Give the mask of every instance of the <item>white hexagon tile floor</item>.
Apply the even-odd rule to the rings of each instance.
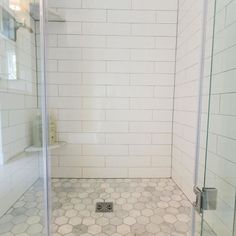
[[[52,179],[52,192],[51,196],[52,200],[52,236],[90,236],[94,235],[99,236],[165,236],[169,235],[176,236],[187,235],[190,230],[191,205],[184,195],[171,179]],[[43,213],[42,206],[42,193],[40,187],[41,184],[38,182],[28,190],[0,220],[0,236],[39,236],[43,235],[42,217]],[[114,203],[114,212],[110,213],[99,213],[95,212],[95,204],[100,201],[108,201]]]

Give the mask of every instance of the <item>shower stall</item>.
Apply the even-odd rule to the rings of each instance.
[[[235,236],[236,210],[236,161],[235,157],[236,131],[236,0],[36,0],[0,0],[0,232],[0,236],[149,236],[187,235],[196,236]]]

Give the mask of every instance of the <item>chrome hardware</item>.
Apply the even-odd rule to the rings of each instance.
[[[196,200],[193,204],[193,205],[195,209],[198,213],[202,213],[205,210],[216,210],[217,204],[217,189],[215,188],[203,188],[201,189],[195,186],[194,188],[194,192],[196,196]]]

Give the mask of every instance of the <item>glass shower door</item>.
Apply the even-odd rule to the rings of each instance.
[[[213,27],[212,49],[209,66],[209,77],[205,72],[203,91],[202,107],[199,158],[198,185],[207,188],[214,188],[217,190],[216,209],[212,210],[204,210],[200,216],[201,226],[200,234],[204,236],[209,235],[226,236],[235,235],[235,207],[236,173],[236,107],[235,103],[236,99],[236,17],[236,0],[230,1],[216,0],[214,8],[214,16],[212,19]]]
[[[13,0],[0,0],[0,235],[47,235],[48,222],[47,191],[47,173],[46,152],[47,144],[42,142],[42,135],[46,130],[44,125],[45,121],[43,114],[45,110],[42,105],[45,99],[44,94],[40,92],[43,87],[42,79],[41,75],[44,68],[42,67],[43,57],[39,54],[43,46],[40,39],[40,35],[43,36],[39,26],[41,21],[33,14],[33,8],[37,1]]]

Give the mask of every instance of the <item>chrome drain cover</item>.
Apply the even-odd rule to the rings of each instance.
[[[96,212],[101,213],[113,212],[113,202],[97,202],[96,205]]]

